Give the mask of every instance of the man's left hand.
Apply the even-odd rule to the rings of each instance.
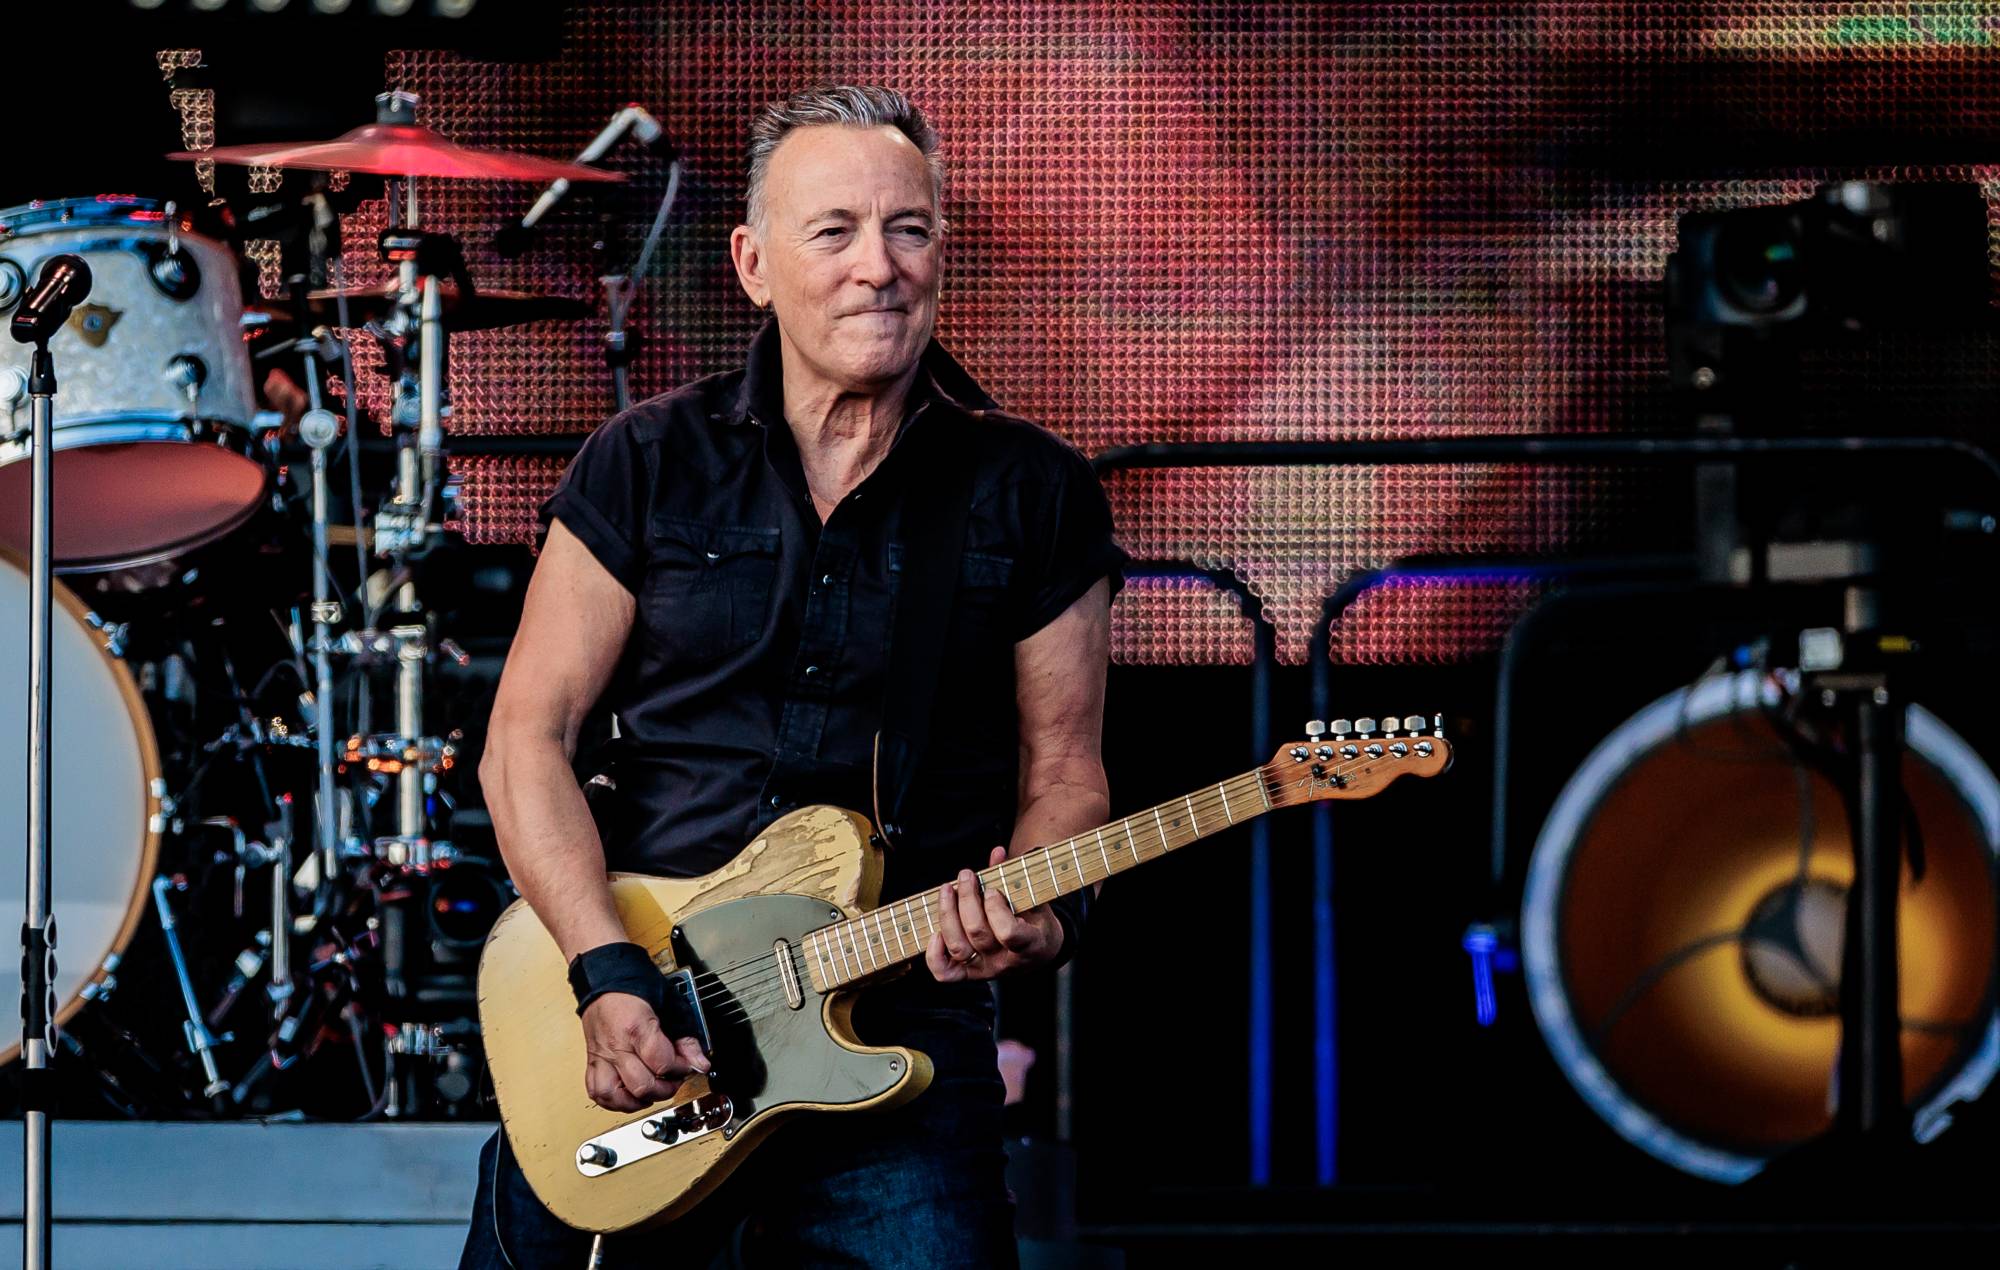
[[[1064,935],[1060,922],[1044,905],[1016,913],[1000,889],[982,890],[974,872],[966,870],[939,891],[940,929],[927,943],[924,962],[938,982],[992,979],[1017,968],[1051,962],[1059,955]],[[988,864],[998,866],[1007,858],[1005,847],[995,847]]]

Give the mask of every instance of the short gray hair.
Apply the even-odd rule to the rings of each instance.
[[[945,176],[936,133],[924,115],[901,91],[879,86],[836,85],[812,88],[759,108],[751,124],[746,199],[746,221],[753,226],[762,227],[764,186],[771,156],[789,133],[803,127],[830,125],[866,127],[893,126],[906,136],[925,158],[930,171],[934,202],[941,208]]]

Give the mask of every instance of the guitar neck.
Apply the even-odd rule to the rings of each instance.
[[[1016,912],[1035,907],[1262,814],[1273,808],[1261,768],[988,868],[977,875],[983,888],[1001,891]],[[921,956],[932,935],[940,929],[937,891],[930,890],[808,934],[801,949],[816,985],[823,991],[849,984]]]

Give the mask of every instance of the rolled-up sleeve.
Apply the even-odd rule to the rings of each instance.
[[[1101,578],[1108,578],[1112,596],[1121,588],[1129,556],[1116,544],[1110,508],[1100,482],[1084,457],[1068,444],[1060,444],[1060,454],[1042,500],[1042,514],[1030,531],[1030,541],[1035,544],[1016,640],[1026,639],[1060,616]]]
[[[559,520],[623,586],[636,594],[645,573],[647,520],[653,477],[646,448],[638,437],[633,415],[621,415],[600,426],[589,438],[564,473],[556,489],[541,506],[537,515],[545,533],[552,521]]]

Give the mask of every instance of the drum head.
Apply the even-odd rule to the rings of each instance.
[[[142,914],[159,840],[150,823],[158,805],[150,790],[159,773],[155,741],[142,703],[125,669],[104,652],[78,601],[58,584],[52,623],[52,909],[56,922],[56,993],[61,1021],[81,1006],[83,988],[101,978],[106,959],[123,949]],[[0,911],[13,931],[23,910],[27,848],[26,772],[28,720],[29,579],[19,560],[0,551],[0,645],[10,651],[0,678],[0,772],[9,776],[0,780]],[[0,1001],[18,1002],[21,989],[19,957],[0,954]],[[18,1052],[18,1027],[0,1052],[0,1062],[12,1061]]]
[[[188,440],[177,424],[181,438],[90,444],[91,435],[59,432],[53,466],[53,543],[57,568],[64,572],[87,572],[126,567],[167,559],[220,538],[246,521],[257,509],[268,486],[267,470],[259,462],[212,440]],[[25,558],[28,552],[32,462],[25,456],[0,468],[0,544]]]

